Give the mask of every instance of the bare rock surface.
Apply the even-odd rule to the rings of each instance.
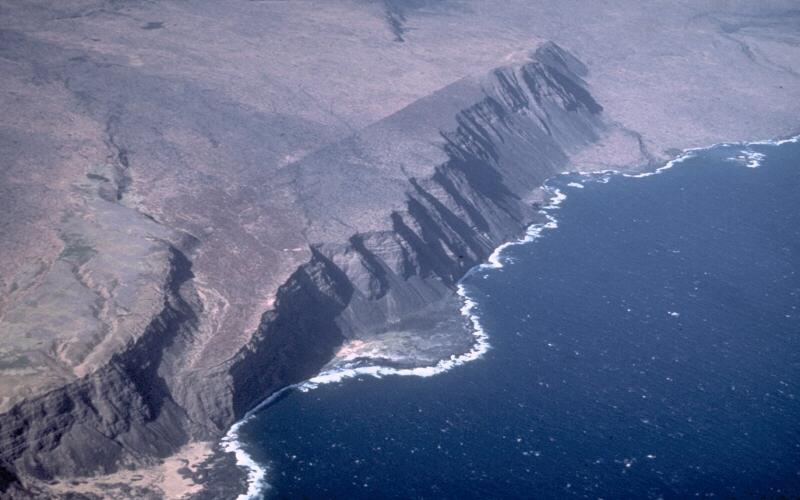
[[[15,495],[62,495],[70,481],[88,497],[117,480],[133,481],[130,469],[149,471],[150,485],[114,492],[141,497],[198,493],[189,479],[184,491],[163,491],[157,480],[175,472],[176,458],[190,453],[193,472],[204,448],[265,396],[341,360],[408,366],[426,365],[470,349],[472,340],[453,289],[465,272],[537,219],[543,180],[563,170],[655,168],[683,149],[720,142],[786,137],[800,130],[800,13],[792,1],[593,2],[422,0],[269,2],[47,0],[0,1],[0,401],[0,489]]]

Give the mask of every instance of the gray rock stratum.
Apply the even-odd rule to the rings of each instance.
[[[196,494],[197,488],[169,489],[169,460],[215,441],[262,398],[343,358],[403,366],[427,365],[470,349],[472,338],[460,315],[454,286],[466,271],[537,219],[543,180],[566,169],[652,169],[683,149],[719,142],[784,137],[800,130],[800,12],[793,1],[748,2],[408,1],[241,1],[1,0],[0,5],[0,337],[0,491],[12,496],[57,496],[71,489],[85,495],[176,496]]]

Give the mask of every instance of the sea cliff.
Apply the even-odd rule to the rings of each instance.
[[[192,441],[213,441],[261,400],[283,387],[311,377],[332,361],[343,347],[356,346],[349,358],[393,366],[420,366],[470,350],[472,339],[455,294],[456,283],[471,267],[485,260],[496,246],[516,236],[537,219],[543,180],[570,167],[572,157],[607,140],[630,142],[639,153],[636,135],[608,122],[585,81],[586,66],[556,44],[549,43],[485,74],[460,80],[349,137],[285,168],[280,175],[292,186],[309,222],[304,231],[307,258],[277,290],[273,307],[266,310],[251,337],[234,355],[209,369],[186,369],[182,362],[192,348],[207,307],[192,282],[192,241],[167,246],[168,271],[163,281],[163,305],[141,334],[94,372],[58,388],[16,404],[0,417],[0,447],[7,488],[42,488],[53,479],[115,472],[119,467],[152,465]],[[626,165],[648,165],[645,155],[626,158]]]

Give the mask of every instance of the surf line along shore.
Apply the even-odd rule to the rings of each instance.
[[[522,238],[501,244],[491,253],[486,262],[472,268],[461,280],[457,286],[457,293],[462,303],[461,313],[467,320],[473,334],[473,345],[470,351],[441,360],[434,365],[409,368],[398,368],[376,365],[360,366],[348,362],[337,364],[336,359],[331,363],[332,367],[305,381],[285,387],[271,395],[247,413],[242,419],[232,426],[221,441],[223,451],[235,454],[237,465],[247,472],[247,491],[239,496],[239,500],[256,499],[270,488],[267,478],[268,466],[259,463],[247,452],[245,443],[240,441],[240,431],[255,415],[292,390],[307,392],[323,385],[342,382],[354,378],[365,376],[380,378],[388,376],[406,376],[431,377],[478,359],[491,349],[489,336],[480,323],[477,303],[470,298],[463,281],[474,273],[489,269],[501,269],[504,263],[503,252],[509,247],[533,242],[544,235],[546,230],[558,229],[558,223],[555,213],[568,196],[559,189],[551,186],[547,180],[542,187],[548,194],[548,203],[539,211],[545,221],[530,225]],[[678,164],[696,156],[698,152],[721,146],[742,146],[740,157],[729,160],[744,160],[746,167],[756,168],[764,157],[762,153],[751,150],[750,146],[777,146],[800,141],[800,134],[786,139],[778,140],[763,140],[747,142],[723,142],[706,147],[686,149],[679,155],[655,170],[638,173],[628,173],[615,170],[585,171],[578,170],[564,171],[561,175],[578,174],[587,181],[605,183],[613,176],[619,175],[630,178],[644,178],[664,173]]]

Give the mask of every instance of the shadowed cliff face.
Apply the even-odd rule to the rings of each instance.
[[[311,223],[305,232],[313,254],[278,291],[274,309],[264,315],[253,339],[231,360],[203,373],[203,391],[176,380],[176,394],[194,421],[210,420],[222,431],[272,391],[307,378],[332,359],[342,343],[370,340],[371,354],[360,361],[410,366],[425,365],[471,348],[471,336],[464,325],[453,294],[455,285],[468,269],[480,262],[500,243],[519,234],[538,214],[533,194],[547,177],[566,168],[570,152],[580,150],[614,131],[602,120],[601,108],[585,89],[584,66],[553,43],[544,45],[521,64],[504,67],[482,77],[466,79],[282,171],[297,194],[298,203]],[[394,162],[410,144],[417,148],[415,161]],[[423,176],[411,175],[414,168]]]
[[[300,267],[279,291],[274,312],[266,314],[251,343],[230,368],[234,390],[232,404],[234,418],[240,418],[267,394],[286,385],[287,381],[296,382],[313,376],[331,358],[343,339],[341,332],[335,321],[352,297],[353,287],[347,276],[325,256],[315,250],[311,262]],[[222,429],[232,423],[228,421],[220,423]]]
[[[611,129],[582,79],[586,68],[556,45],[549,43],[521,61],[476,78],[466,78],[283,171],[311,225],[304,231],[312,258],[298,267],[278,291],[273,308],[264,314],[254,336],[233,358],[205,371],[184,363],[207,312],[187,256],[171,246],[163,309],[130,348],[114,355],[107,366],[60,389],[18,405],[0,418],[3,461],[15,473],[42,478],[109,472],[125,461],[146,462],[167,454],[190,439],[217,436],[272,391],[310,377],[335,358],[338,349],[352,341],[368,341],[371,351],[359,361],[404,366],[424,365],[471,348],[471,336],[459,315],[453,287],[469,268],[485,259],[494,247],[517,234],[537,216],[532,194],[545,178],[566,167],[571,153],[602,139]],[[408,146],[417,148],[415,162],[396,161]],[[387,192],[387,183],[370,183],[370,178],[392,176]],[[406,123],[416,123],[410,135],[402,135]]]
[[[443,354],[462,352],[470,347],[463,325],[444,325],[429,318],[456,316],[456,305],[451,299],[454,286],[468,269],[484,260],[498,244],[518,235],[523,228],[535,221],[539,210],[532,196],[547,177],[568,167],[570,155],[617,131],[603,120],[601,106],[592,98],[583,79],[587,68],[555,44],[545,44],[523,63],[500,68],[483,77],[461,81],[369,128],[360,134],[307,159],[293,168],[294,183],[300,192],[313,194],[303,199],[308,218],[314,221],[307,235],[320,244],[320,249],[352,284],[353,291],[336,322],[347,341],[369,339],[374,358],[361,360],[366,363],[391,361],[398,365],[429,364]],[[404,201],[387,214],[368,206],[368,199],[393,199],[384,184],[371,183],[372,178],[394,176],[397,182],[391,186]],[[416,162],[430,161],[436,167],[422,175],[412,175],[424,169],[410,160],[397,169],[391,159],[402,156],[406,139],[415,146]],[[325,196],[322,185],[327,192],[348,193],[342,197]],[[398,130],[413,130],[411,137],[398,136]],[[644,158],[631,158],[631,162],[647,163]],[[387,351],[375,353],[381,342]],[[402,353],[392,347],[402,343]],[[418,138],[429,133],[428,142]],[[370,230],[353,232],[351,227]]]
[[[192,278],[190,261],[178,250],[172,247],[163,308],[146,328],[139,340],[124,352],[116,354],[104,368],[73,383],[16,406],[0,417],[0,438],[3,462],[18,473],[43,478],[112,472],[123,462],[130,461],[146,463],[167,455],[188,439],[184,410],[176,405],[164,380],[158,372],[164,360],[163,356],[183,333],[193,328],[196,319],[193,310],[180,295],[180,287]]]
[[[536,218],[538,210],[531,196],[547,177],[567,167],[570,153],[591,145],[614,130],[602,120],[601,106],[591,97],[582,78],[585,67],[555,44],[544,45],[523,64],[501,68],[484,77],[462,81],[378,124],[291,167],[290,174],[310,219],[315,221],[307,234],[315,248],[312,261],[302,267],[280,291],[275,311],[265,315],[253,342],[240,353],[231,369],[235,417],[239,417],[267,394],[316,373],[342,343],[369,344],[370,354],[359,357],[362,364],[425,365],[471,348],[471,336],[458,312],[459,304],[452,298],[455,285],[468,269],[485,259],[495,246],[515,236]],[[397,137],[398,124],[412,120],[431,133],[428,150],[418,149],[416,154],[440,163],[424,177],[408,176],[409,162],[396,172],[391,162],[405,137]],[[397,175],[396,187],[405,201],[389,213],[383,207],[370,210],[368,201],[386,195],[385,186],[369,183],[370,177]],[[431,108],[438,110],[438,122],[430,119]],[[391,135],[395,143],[381,141]]]

